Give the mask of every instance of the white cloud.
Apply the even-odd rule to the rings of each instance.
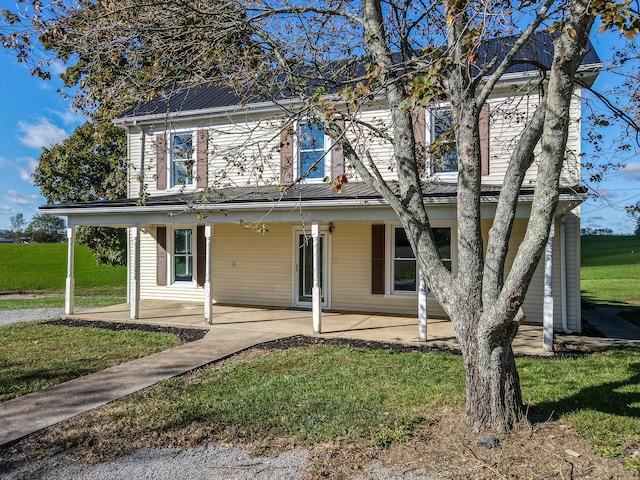
[[[623,167],[618,170],[623,173],[625,179],[634,180],[640,180],[640,162],[630,162]]]
[[[8,204],[18,205],[23,207],[37,205],[41,201],[39,196],[35,194],[23,194],[14,190],[8,190],[4,195],[4,201]]]
[[[83,123],[87,121],[87,118],[82,115],[74,111],[69,108],[62,111],[50,110],[51,113],[55,115],[66,125],[78,125]]]
[[[68,133],[64,130],[51,123],[46,118],[41,118],[35,123],[19,122],[18,126],[22,133],[22,135],[19,139],[21,143],[31,148],[40,149],[44,147],[50,147],[61,142],[68,137]]]
[[[14,166],[18,172],[21,179],[22,180],[32,185],[33,185],[33,174],[38,164],[37,160],[31,157],[22,157],[17,159]]]
[[[620,193],[618,190],[614,190],[602,189],[597,192],[604,198],[607,199],[613,199],[618,197]]]

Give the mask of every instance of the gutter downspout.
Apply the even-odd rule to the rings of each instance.
[[[571,334],[574,332],[568,328],[567,301],[567,289],[566,246],[566,215],[562,215],[561,220],[561,306],[562,328],[565,334]]]

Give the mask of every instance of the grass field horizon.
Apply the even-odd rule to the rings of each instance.
[[[640,307],[640,253],[640,236],[591,236],[581,236],[581,295],[588,302],[595,305]]]
[[[20,300],[9,300],[0,298],[0,310],[19,308],[42,308],[63,306],[67,268],[67,244],[0,244],[0,293],[17,293],[47,295],[52,295],[52,298],[40,298]],[[74,258],[75,293],[78,306],[102,306],[126,301],[126,266],[116,266],[98,265],[87,246],[76,244]]]

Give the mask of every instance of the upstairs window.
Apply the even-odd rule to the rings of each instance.
[[[195,177],[194,171],[195,161],[195,143],[193,133],[175,133],[170,136],[170,146],[169,150],[170,154],[170,187],[193,186]]]
[[[310,121],[305,121],[298,124],[297,139],[297,173],[309,180],[321,180],[325,178],[329,170],[328,155],[326,148],[328,143],[321,125],[319,123]]]
[[[458,160],[453,129],[453,120],[451,108],[446,106],[430,110],[428,129],[430,144],[428,148],[432,173],[437,174],[454,174],[458,172]]]

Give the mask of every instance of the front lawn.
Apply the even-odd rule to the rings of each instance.
[[[502,438],[501,448],[493,452],[477,448],[474,437],[461,422],[464,409],[464,375],[461,356],[444,353],[408,353],[330,345],[317,345],[272,352],[253,350],[194,374],[172,379],[55,429],[33,449],[80,448],[80,455],[88,455],[96,461],[129,452],[131,448],[186,447],[216,442],[243,443],[258,451],[280,445],[315,447],[331,445],[321,469],[331,478],[352,478],[331,474],[380,455],[379,451],[408,452],[425,464],[455,468],[468,473],[450,478],[577,478],[578,465],[600,479],[603,472],[614,474],[616,478],[632,478],[639,465],[632,453],[640,448],[640,385],[638,370],[640,351],[636,349],[619,349],[572,358],[518,358],[524,398],[530,406],[531,429]],[[566,455],[565,450],[577,453],[579,459]]]
[[[117,331],[93,328],[59,326],[33,322],[24,322],[0,327],[0,402],[49,387],[62,382],[175,346],[179,343],[179,338],[172,334],[143,332],[134,330],[121,330]]]

